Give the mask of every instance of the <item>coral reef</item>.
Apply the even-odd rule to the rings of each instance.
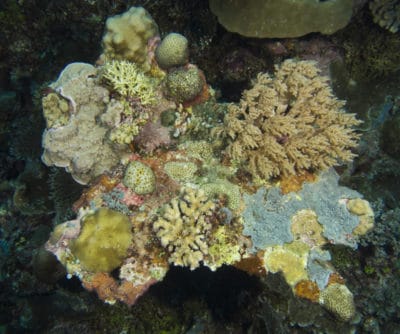
[[[185,65],[188,61],[189,55],[189,51],[188,40],[183,35],[176,33],[171,33],[166,35],[158,46],[155,52],[155,55],[157,63],[162,69],[169,69],[173,67],[177,67]]]
[[[134,144],[142,151],[146,153],[152,154],[157,149],[162,147],[167,148],[172,144],[171,136],[170,135],[170,131],[167,127],[162,125],[160,120],[155,121],[150,121],[143,125],[140,130],[138,134],[134,139]]]
[[[220,23],[228,30],[232,32],[236,32],[244,36],[262,38],[276,38],[297,37],[305,35],[311,32],[320,32],[324,34],[331,34],[346,26],[350,19],[352,14],[352,5],[353,1],[342,0],[333,2],[329,1],[297,0],[298,1],[282,0],[275,0],[266,2],[261,0],[254,0],[248,1],[247,5],[243,7],[241,1],[211,0],[210,5],[211,11],[217,16]]]
[[[398,32],[400,27],[400,2],[397,0],[374,0],[369,2],[369,7],[373,16],[374,22],[393,33]]]
[[[54,166],[65,167],[77,181],[88,185],[72,206],[77,218],[55,226],[46,247],[65,266],[67,278],[77,277],[85,289],[96,292],[100,299],[110,304],[119,301],[129,306],[139,303],[132,314],[147,304],[137,301],[154,283],[162,281],[147,298],[164,293],[177,271],[191,277],[229,272],[244,276],[262,286],[279,279],[286,292],[282,301],[291,312],[299,312],[294,323],[304,326],[301,310],[307,305],[318,311],[318,315],[329,312],[350,325],[354,312],[354,299],[343,278],[332,265],[330,247],[345,245],[355,249],[362,235],[370,231],[374,223],[374,213],[368,202],[361,199],[362,195],[338,184],[338,175],[330,167],[351,161],[359,136],[353,129],[359,123],[352,114],[343,113],[344,102],[336,99],[316,64],[308,61],[287,60],[276,66],[275,75],[259,74],[252,89],[245,91],[239,104],[216,102],[221,93],[208,88],[203,74],[198,67],[188,63],[188,40],[177,34],[168,35],[160,44],[155,23],[143,9],[134,8],[109,20],[103,42],[104,52],[95,67],[84,63],[68,65],[58,79],[44,91],[43,104],[47,127],[45,131],[43,160]],[[232,57],[230,79],[239,83],[241,72],[247,77],[273,63],[280,63],[282,57],[302,52],[295,41],[284,42],[289,53],[275,57],[254,42],[241,43],[242,51],[229,50]],[[301,47],[307,50],[321,44],[311,41]],[[332,296],[333,289],[340,291],[344,303]],[[249,332],[269,327],[266,320],[263,327],[250,327]],[[209,132],[217,126],[213,133],[221,135],[215,142]],[[131,29],[133,47],[124,32]],[[256,276],[250,278],[232,266]],[[249,54],[255,56],[248,62],[241,62]],[[144,34],[139,26],[149,28],[149,35]],[[250,297],[245,295],[234,297],[246,301]],[[242,81],[236,90],[241,91],[246,83]],[[265,54],[269,59],[256,64]],[[306,321],[317,315],[307,315]]]
[[[239,105],[231,104],[224,120],[224,126],[214,129],[214,133],[222,132],[229,140],[229,144],[226,150],[228,156],[234,160],[240,162],[255,178],[268,179],[274,176],[286,176],[300,173],[306,170],[322,170],[353,159],[354,155],[351,151],[357,144],[359,136],[352,128],[360,123],[353,114],[346,114],[343,109],[344,102],[336,99],[328,86],[326,77],[321,77],[314,63],[306,61],[285,60],[276,70],[275,76],[271,77],[267,74],[259,74],[253,88],[244,92],[243,97]]]

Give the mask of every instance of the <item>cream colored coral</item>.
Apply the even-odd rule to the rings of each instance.
[[[309,279],[306,269],[309,249],[308,245],[297,241],[290,244],[280,245],[272,247],[267,247],[264,254],[264,262],[266,270],[273,273],[282,272],[287,283],[292,287],[300,281]]]
[[[156,97],[155,88],[157,84],[156,80],[149,77],[138,67],[138,65],[132,62],[121,60],[113,60],[105,63],[101,72],[102,76],[111,86],[117,93],[124,97],[135,98],[139,99],[140,103],[143,105],[149,105],[156,102]]]
[[[354,302],[353,295],[350,291],[345,285],[335,283],[329,285],[326,289],[321,292],[319,303],[343,321],[349,321],[354,316],[355,312],[355,307]]]
[[[268,74],[259,74],[252,89],[245,91],[239,105],[231,104],[228,108],[228,112],[224,120],[224,127],[214,130],[214,133],[221,133],[228,137],[229,144],[226,151],[229,157],[243,165],[255,178],[268,179],[275,176],[285,176],[292,175],[305,170],[323,170],[333,166],[353,159],[354,155],[351,151],[357,144],[359,137],[352,128],[360,123],[353,114],[345,113],[343,109],[344,102],[337,99],[333,94],[327,82],[328,78],[319,75],[319,70],[312,61],[303,61],[287,60],[277,67],[274,77]]]
[[[211,230],[212,226],[208,218],[216,207],[214,203],[207,198],[203,191],[190,188],[185,188],[179,198],[173,199],[163,207],[163,212],[154,223],[153,228],[163,247],[167,249],[170,254],[169,262],[179,266],[188,266],[192,270],[198,267],[204,256],[208,254],[207,233]]]
[[[183,182],[187,182],[193,180],[198,169],[197,165],[193,162],[179,161],[170,161],[172,162],[167,162],[164,166],[164,170],[168,175],[168,176],[177,181]]]
[[[147,59],[148,48],[147,47],[148,40],[158,34],[158,29],[157,25],[148,12],[143,7],[131,7],[129,10],[119,15],[116,15],[107,19],[106,23],[105,34],[103,38],[104,58],[108,59],[127,60],[141,64],[143,68],[147,70],[149,66]]]
[[[364,235],[374,227],[374,213],[368,201],[358,198],[356,199],[352,199],[348,200],[347,205],[348,210],[353,214],[357,215],[360,221],[359,225],[352,232],[357,235]]]

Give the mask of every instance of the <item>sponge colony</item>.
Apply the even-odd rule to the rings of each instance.
[[[127,256],[128,248],[132,240],[131,224],[128,217],[116,211],[105,208],[101,208],[93,213],[87,215],[82,218],[82,229],[78,238],[71,243],[71,250],[73,254],[80,262],[83,268],[92,272],[110,272],[119,267]]]

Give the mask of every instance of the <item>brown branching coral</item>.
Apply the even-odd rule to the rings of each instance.
[[[245,91],[239,105],[231,104],[225,117],[223,127],[215,129],[214,133],[219,133],[228,137],[229,143],[226,149],[227,155],[233,160],[243,164],[248,171],[255,177],[266,179],[277,176],[289,176],[308,170],[322,170],[353,159],[354,155],[351,151],[357,144],[359,135],[355,133],[353,127],[361,122],[352,114],[345,113],[343,109],[344,102],[337,99],[333,94],[328,84],[328,78],[319,75],[319,70],[312,61],[302,61],[287,60],[277,67],[274,77],[268,74],[259,74],[252,89]]]

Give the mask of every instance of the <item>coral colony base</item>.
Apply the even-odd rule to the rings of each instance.
[[[73,63],[66,67],[43,99],[43,109],[47,124],[43,137],[43,162],[49,166],[64,167],[77,182],[88,186],[74,206],[76,218],[56,226],[46,246],[66,268],[69,277],[77,276],[86,289],[96,292],[101,299],[110,304],[120,301],[132,305],[153,284],[162,280],[171,265],[184,266],[193,270],[203,265],[214,271],[223,265],[232,265],[260,275],[281,272],[296,296],[320,304],[344,322],[351,320],[355,313],[353,295],[330,262],[331,256],[323,245],[341,244],[356,248],[358,237],[373,228],[375,214],[359,192],[338,185],[338,176],[332,166],[353,160],[352,149],[357,145],[358,135],[353,129],[360,121],[343,110],[344,103],[333,95],[327,80],[312,61],[286,60],[272,73],[259,74],[252,88],[244,92],[240,103],[223,105],[216,102],[202,72],[194,65],[188,63],[189,51],[187,38],[175,33],[168,35],[161,41],[156,24],[145,9],[133,6],[129,11],[108,19],[103,40],[103,52],[96,65]],[[199,104],[226,107],[223,122],[218,122],[195,110]],[[242,265],[244,260],[263,269]],[[200,127],[202,136],[192,134]],[[117,268],[119,277],[112,274]]]

